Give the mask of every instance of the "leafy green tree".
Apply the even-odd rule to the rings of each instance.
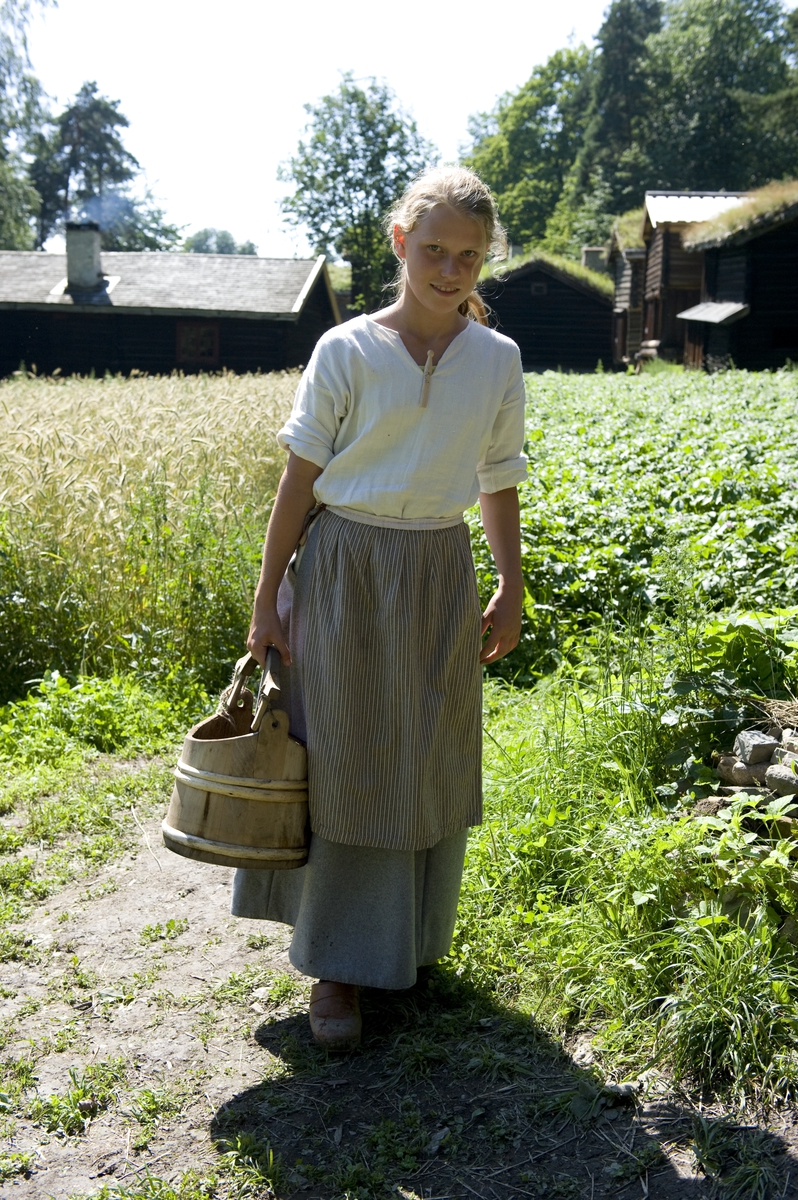
[[[26,178],[25,165],[20,154],[21,148],[35,121],[41,89],[29,70],[26,35],[31,12],[37,0],[1,0],[0,5],[0,249],[29,249],[33,244],[33,221],[39,209],[39,197]]]
[[[381,224],[393,203],[415,175],[438,160],[433,146],[419,135],[415,121],[398,107],[391,89],[372,78],[364,88],[356,84],[351,73],[346,73],[337,92],[323,97],[317,104],[305,106],[310,118],[296,155],[281,168],[280,178],[295,185],[295,191],[283,201],[283,210],[291,224],[306,228],[318,253],[335,253],[351,264],[353,308],[370,312],[381,304],[384,284],[394,275],[396,263]]]
[[[611,186],[603,178],[601,168],[597,168],[590,182],[590,187],[575,203],[572,190],[567,188],[563,192],[554,211],[547,222],[544,236],[540,243],[541,248],[564,257],[580,260],[583,246],[602,246],[608,241],[615,218]]]
[[[232,234],[226,230],[219,230],[212,227],[200,229],[197,233],[186,238],[182,248],[190,253],[253,255],[257,255],[257,248],[250,240],[237,245]]]
[[[501,215],[513,243],[524,244],[540,239],[557,204],[583,139],[592,65],[591,56],[585,46],[559,50],[543,65],[535,69],[529,81],[516,92],[502,96],[493,112],[472,119],[469,127],[473,145],[463,161],[477,172],[496,194]]]
[[[39,199],[38,195],[25,176],[23,164],[11,157],[0,158],[0,249],[7,250],[32,249],[34,244],[34,235],[31,223],[32,218],[36,215]]]
[[[641,141],[643,134],[642,126],[650,103],[656,103],[656,96],[652,96],[648,71],[647,39],[662,27],[662,0],[612,0],[597,36],[597,46],[584,139],[578,155],[575,174],[575,190],[578,196],[589,191],[591,178],[599,171],[604,182],[610,189],[609,205],[617,212],[638,200],[644,190],[649,167],[648,157]]]
[[[778,127],[765,128],[757,116],[756,100],[782,92],[790,84],[789,53],[790,41],[780,0],[669,0],[662,29],[647,39],[647,70],[652,96],[645,119],[644,144],[650,164],[647,186],[738,190],[751,188],[796,171],[795,140]]]

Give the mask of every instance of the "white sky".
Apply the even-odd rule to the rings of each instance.
[[[118,100],[130,123],[125,142],[145,170],[146,179],[170,219],[192,231],[205,226],[230,229],[238,241],[253,239],[262,255],[308,254],[305,239],[284,225],[277,205],[289,187],[276,181],[277,166],[294,152],[307,118],[302,106],[337,88],[341,71],[352,70],[357,78],[375,76],[392,86],[402,106],[416,117],[421,133],[435,143],[446,161],[455,160],[466,138],[468,114],[490,109],[499,95],[524,83],[535,66],[570,40],[591,42],[609,0],[505,0],[501,5],[485,0],[399,0],[390,6],[377,0],[215,0],[58,0],[58,5],[34,17],[29,44],[33,66],[47,92],[63,107],[86,80],[96,80],[101,93]]]
[[[494,7],[488,0],[429,0],[421,4],[403,0],[390,6],[375,0],[294,0],[277,4],[272,0],[59,0],[58,6],[34,17],[29,40],[33,67],[49,95],[63,107],[85,80],[96,80],[101,93],[119,101],[131,124],[124,141],[146,171],[146,179],[171,220],[192,230],[207,226],[230,229],[239,242],[251,237],[262,255],[308,254],[306,240],[283,224],[277,204],[289,188],[276,180],[277,166],[294,152],[307,118],[302,106],[336,89],[343,70],[352,70],[357,78],[375,76],[392,86],[402,106],[416,117],[421,133],[435,143],[446,160],[455,160],[467,136],[467,116],[492,107],[497,96],[524,83],[533,68],[571,38],[589,41],[598,30],[607,0],[572,0],[557,4],[540,0],[508,0]]]

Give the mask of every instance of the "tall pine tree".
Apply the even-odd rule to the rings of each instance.
[[[643,141],[646,111],[652,97],[647,68],[647,39],[661,28],[663,6],[660,0],[613,0],[597,36],[597,50],[584,141],[578,156],[574,178],[575,196],[580,196],[591,189],[591,181],[598,175],[608,187],[613,210],[619,212],[638,202],[650,170]]]

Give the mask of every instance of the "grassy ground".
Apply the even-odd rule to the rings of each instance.
[[[205,710],[241,648],[265,520],[280,465],[272,439],[296,381],[287,377],[58,382],[20,378],[0,386],[0,431],[4,452],[0,530],[0,667],[5,697],[50,669],[24,700],[0,710],[0,871],[5,1057],[0,1113],[7,1142],[0,1169],[21,1195],[44,1195],[40,1150],[64,1188],[98,1192],[106,1179],[88,1160],[110,1154],[108,1196],[313,1195],[367,1200],[384,1195],[594,1195],[642,1186],[652,1196],[710,1195],[741,1198],[786,1195],[798,1063],[795,839],[766,811],[753,822],[744,796],[707,821],[694,806],[714,788],[713,757],[743,724],[764,720],[762,702],[798,691],[794,560],[796,375],[530,378],[530,480],[523,493],[526,618],[523,646],[509,666],[526,691],[496,677],[486,687],[486,822],[471,837],[458,929],[449,963],[412,995],[370,999],[371,1031],[363,1055],[335,1068],[311,1048],[300,1013],[304,986],[287,968],[278,929],[263,930],[263,955],[210,907],[195,908],[188,876],[164,878],[152,848],[179,736]],[[211,1045],[217,1031],[221,1057],[248,1054],[255,1075],[214,1073],[210,1092],[204,1051],[166,1069],[170,1040]],[[473,540],[483,592],[492,581],[478,530]],[[214,969],[199,990],[188,983],[200,958]]]

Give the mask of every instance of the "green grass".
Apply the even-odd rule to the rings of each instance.
[[[112,1104],[127,1073],[127,1065],[124,1059],[118,1059],[111,1062],[88,1065],[81,1073],[74,1069],[69,1070],[70,1086],[62,1095],[54,1095],[44,1098],[37,1097],[29,1104],[29,1113],[34,1121],[48,1131],[71,1136],[85,1133],[91,1120]]]

